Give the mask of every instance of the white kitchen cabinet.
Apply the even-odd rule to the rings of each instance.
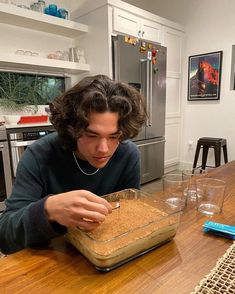
[[[142,18],[138,17],[135,15],[117,8],[113,8],[113,30],[116,32],[122,33],[128,35],[129,35],[142,39],[159,43],[161,43],[161,37],[162,25],[156,22]]]
[[[29,44],[29,46],[36,47],[35,52],[37,48],[43,48],[46,52],[46,47],[50,45],[52,49],[54,40],[60,38],[58,44],[64,43],[67,48],[72,47],[75,38],[88,32],[88,27],[89,26],[68,20],[62,19],[37,12],[21,8],[11,4],[0,3],[0,20],[2,29],[0,49],[0,67],[8,69],[8,68],[12,68],[16,70],[44,71],[49,72],[74,74],[78,74],[90,71],[90,66],[87,64],[81,64],[62,60],[48,59],[46,57],[36,57],[17,55],[14,52],[23,48],[17,46],[28,46],[24,44]],[[13,38],[15,38],[15,43],[11,42]],[[53,50],[48,49],[48,53]],[[12,35],[11,39],[8,35]],[[44,42],[44,44],[40,44],[40,42]],[[25,49],[28,47],[22,47]],[[15,29],[13,30],[13,25]]]
[[[159,44],[162,43],[162,25],[159,24],[155,22],[143,19],[141,22],[141,38],[151,41],[159,43]]]
[[[182,63],[183,49],[184,37],[184,33],[178,30],[172,29],[174,28],[164,27],[163,30],[163,41],[162,45],[166,47],[167,47],[167,72],[169,72],[180,75],[182,74]]]
[[[182,118],[182,75],[183,77],[182,68],[183,45],[184,43],[184,33],[178,30],[172,29],[174,28],[164,27],[163,30],[163,46],[167,47],[167,69],[166,92],[166,127],[165,134],[166,138],[165,161],[165,166],[167,167],[172,166],[174,170],[174,165],[179,164],[180,160],[180,154],[181,130],[182,126],[181,122]]]
[[[180,120],[177,118],[167,118],[166,120],[165,133],[166,144],[165,145],[165,169],[168,169],[168,171],[177,169],[175,167],[178,163],[179,165],[180,155],[180,141],[181,137]]]
[[[124,34],[128,34],[135,37],[140,37],[140,32],[141,34],[140,27],[140,19],[134,15],[133,15],[130,13],[123,11],[120,9],[113,8],[113,30]]]

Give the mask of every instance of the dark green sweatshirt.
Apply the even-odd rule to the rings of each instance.
[[[57,133],[53,133],[38,140],[26,149],[18,166],[16,178],[11,196],[6,201],[6,209],[0,217],[0,249],[3,253],[7,254],[15,252],[24,248],[47,243],[53,238],[63,234],[67,231],[65,227],[55,222],[54,223],[48,222],[44,210],[44,203],[48,195],[61,193],[73,190],[83,189],[88,190],[100,196],[110,193],[128,188],[140,188],[140,165],[139,152],[135,144],[130,141],[121,143],[106,166],[93,175],[87,176],[80,171],[74,159],[72,152],[64,149],[60,143]],[[86,161],[78,160],[82,169],[88,173],[92,173],[95,169]]]

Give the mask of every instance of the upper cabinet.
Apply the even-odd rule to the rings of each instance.
[[[131,13],[122,10],[114,7],[113,12],[113,29],[115,32],[119,32],[121,33],[130,35],[138,38],[143,39],[154,42],[161,43],[162,33],[162,25],[156,22],[148,20],[138,17]]]
[[[79,36],[88,32],[88,26],[83,24],[68,20],[25,9],[10,4],[0,3],[0,24],[14,26],[19,30],[20,37],[25,39],[25,43],[29,44],[27,36],[23,33],[30,30],[35,32],[34,37],[38,35],[38,40],[41,40],[42,33],[48,39],[44,39],[44,43],[43,47],[45,52],[49,42],[50,44],[50,48],[48,53],[51,51],[53,35],[57,38],[61,36],[61,43],[64,42],[64,48],[66,45],[68,50],[74,40]],[[19,49],[17,43],[9,45],[12,50],[1,50],[0,55],[0,68],[9,68],[23,70],[52,72],[59,73],[78,74],[90,71],[90,66],[87,64],[82,64],[68,61],[53,59],[48,59],[44,53],[44,57],[20,56],[13,53],[18,49]],[[7,42],[6,32],[2,38],[2,42]]]
[[[162,25],[152,21],[146,20],[143,19],[141,23],[141,38],[143,38],[147,40],[159,43],[163,42],[162,41]]]
[[[183,49],[184,37],[184,33],[169,27],[164,27],[163,34],[163,46],[167,47],[167,71],[173,73],[179,76],[182,72],[182,63]]]

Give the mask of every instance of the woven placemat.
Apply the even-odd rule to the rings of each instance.
[[[234,294],[235,292],[235,241],[229,248],[223,256],[217,261],[216,265],[205,278],[203,278],[199,284],[194,290],[191,294]]]

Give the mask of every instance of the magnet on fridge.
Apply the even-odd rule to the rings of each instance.
[[[126,36],[125,37],[125,42],[131,44],[132,45],[136,45],[138,43],[138,39],[134,37]]]
[[[158,72],[158,68],[154,67],[153,69],[153,73],[156,74]]]
[[[143,40],[141,43],[140,50],[141,53],[146,52],[146,44]]]
[[[144,47],[140,47],[140,53],[145,53],[146,52],[146,48]]]
[[[152,53],[153,52],[149,51],[147,53],[147,58],[148,60],[152,60]]]
[[[156,64],[157,60],[156,57],[153,57],[152,59],[152,63],[155,64]]]
[[[144,41],[141,42],[141,47],[146,48],[146,42]]]
[[[156,49],[153,49],[152,52],[152,56],[155,57],[156,57],[156,53],[157,53]]]

